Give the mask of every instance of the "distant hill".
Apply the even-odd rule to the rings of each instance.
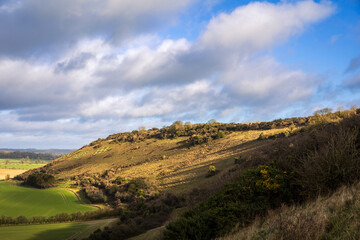
[[[34,159],[49,160],[53,160],[58,158],[64,155],[70,151],[72,151],[73,150],[57,149],[48,149],[44,150],[34,149],[13,149],[3,148],[1,149],[0,150],[0,159],[7,159],[5,158],[12,159],[20,159],[25,158]]]
[[[60,154],[69,153],[74,151],[77,149],[37,149],[33,148],[21,149],[3,148],[0,148],[0,151],[8,151],[23,152],[40,153]]]

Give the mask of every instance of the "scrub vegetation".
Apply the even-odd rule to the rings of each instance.
[[[339,203],[338,208],[330,211],[324,228],[318,228],[318,232],[300,238],[293,234],[286,235],[293,224],[299,232],[307,232],[306,226],[289,219],[281,225],[276,234],[267,229],[273,229],[269,221],[274,218],[274,212],[284,212],[285,217],[287,209],[303,209],[321,199],[328,199],[340,189],[359,189],[355,185],[360,181],[360,133],[360,110],[354,108],[350,110],[333,112],[329,109],[324,109],[309,117],[285,119],[278,119],[271,122],[253,123],[217,123],[214,119],[205,124],[191,124],[178,121],[170,126],[159,129],[155,128],[111,135],[104,139],[99,139],[38,169],[34,169],[18,176],[17,179],[27,183],[37,179],[44,180],[43,175],[55,181],[46,187],[60,185],[80,190],[78,194],[94,204],[102,204],[107,208],[85,219],[117,216],[120,220],[114,227],[94,232],[88,239],[124,239],[132,237],[142,239],[208,239],[243,236],[249,228],[269,231],[263,239],[331,239],[336,235],[345,236],[356,236],[356,223],[351,229],[339,227],[341,221],[339,217],[344,205]],[[80,220],[76,217],[68,215],[65,221]],[[256,233],[255,239],[263,233]],[[290,238],[283,236],[295,236]],[[349,219],[354,217],[350,214]]]

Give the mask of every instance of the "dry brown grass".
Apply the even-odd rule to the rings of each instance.
[[[6,169],[0,169],[0,180],[2,179],[6,179],[4,178],[8,175],[10,175],[10,178],[12,178],[17,175],[23,173],[27,171],[28,170],[22,170]]]
[[[243,229],[234,229],[234,233],[226,237],[221,238],[218,240],[244,240],[257,239],[280,240],[304,240],[327,239],[359,239],[360,223],[360,183],[350,187],[343,187],[329,197],[320,197],[315,201],[299,206],[283,206],[277,210],[269,212],[265,219],[256,219],[253,224]]]
[[[263,131],[256,131],[234,132],[224,138],[211,141],[208,143],[191,147],[186,143],[187,137],[181,137],[174,139],[166,139],[162,140],[154,139],[148,139],[142,142],[134,143],[125,142],[118,144],[111,143],[104,140],[99,147],[95,149],[91,146],[86,146],[67,156],[59,160],[54,161],[51,166],[47,166],[59,177],[67,177],[76,176],[85,173],[101,173],[106,170],[111,169],[117,170],[116,175],[124,177],[128,179],[143,177],[150,179],[158,186],[160,191],[166,190],[175,193],[181,193],[192,190],[194,188],[203,188],[210,185],[214,187],[223,185],[230,177],[229,171],[235,167],[234,161],[234,157],[241,155],[250,162],[253,155],[258,154],[257,149],[268,144],[272,140],[260,141],[255,141],[259,136],[261,132],[267,135],[275,134],[286,131],[287,127],[283,129],[275,129]],[[205,177],[208,171],[209,165],[214,165],[220,173],[210,178]]]

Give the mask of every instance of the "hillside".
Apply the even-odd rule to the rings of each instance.
[[[63,182],[82,190],[83,194],[93,203],[105,203],[109,208],[109,216],[119,216],[121,220],[116,227],[92,235],[90,239],[124,239],[142,234],[139,239],[210,239],[225,235],[237,225],[245,226],[249,224],[258,216],[264,216],[268,210],[277,208],[284,204],[302,204],[315,198],[319,195],[331,193],[341,186],[351,184],[357,181],[360,174],[358,144],[359,110],[354,109],[332,113],[328,111],[319,112],[313,116],[304,118],[279,119],[271,122],[253,123],[230,123],[184,124],[179,121],[168,127],[114,134],[104,139],[99,139],[38,169],[31,170],[19,176],[18,179],[25,179],[36,172],[44,172],[55,176],[58,182]]]
[[[210,124],[186,125],[175,123],[171,126],[163,129],[136,131],[111,135],[107,138],[97,140],[48,164],[40,169],[61,179],[66,179],[70,178],[74,180],[84,177],[96,175],[109,174],[111,179],[122,177],[127,179],[142,178],[150,179],[161,191],[166,190],[176,192],[190,190],[196,187],[206,186],[209,182],[215,179],[204,178],[210,165],[214,165],[220,173],[216,178],[222,176],[234,167],[234,158],[241,156],[244,164],[254,164],[251,160],[254,154],[258,154],[257,149],[266,146],[270,140],[258,141],[259,136],[275,136],[291,132],[306,125],[310,118],[295,118],[265,123],[235,124],[226,124],[216,123]],[[207,137],[207,141],[201,142],[200,140]],[[218,132],[222,134],[219,138]]]

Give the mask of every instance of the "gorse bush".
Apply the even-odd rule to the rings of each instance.
[[[256,169],[247,171],[234,183],[227,185],[222,192],[211,197],[207,201],[184,213],[183,216],[167,225],[164,235],[164,239],[209,239],[218,237],[228,232],[238,223],[246,225],[259,214],[265,214],[268,208],[278,207],[281,202],[291,202],[292,198],[289,189],[288,174],[276,168],[272,165],[262,165]]]

